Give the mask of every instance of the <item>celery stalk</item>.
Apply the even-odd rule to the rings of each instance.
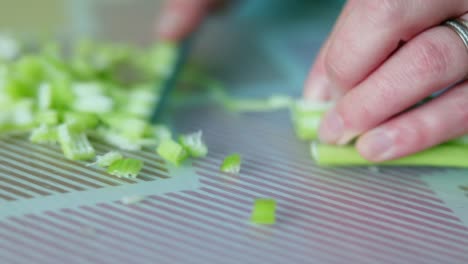
[[[295,132],[298,138],[302,140],[309,140],[316,139],[318,134],[318,130],[320,122],[324,113],[334,105],[330,102],[309,102],[304,100],[300,100],[291,105],[291,117],[294,127]]]
[[[58,132],[56,127],[51,127],[44,124],[32,130],[29,139],[32,143],[41,144],[53,144],[58,142]]]
[[[456,145],[440,145],[409,156],[393,160],[377,163],[370,162],[363,158],[358,152],[354,146],[336,146],[317,143],[311,143],[311,154],[317,165],[326,166],[366,166],[375,164],[382,165],[420,166],[449,167],[463,167],[468,168],[468,146]]]

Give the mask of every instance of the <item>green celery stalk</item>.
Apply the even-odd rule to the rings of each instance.
[[[324,166],[354,166],[383,165],[406,166],[423,166],[446,167],[455,167],[468,168],[468,146],[458,145],[440,145],[414,154],[409,156],[393,160],[377,163],[370,162],[362,157],[358,152],[354,146],[338,146],[322,144],[314,142],[311,145],[311,154],[317,165]]]
[[[310,102],[303,100],[299,100],[294,103],[291,107],[291,117],[296,135],[299,139],[304,140],[312,140],[317,138],[319,125],[321,120],[324,113],[333,106],[333,102]]]

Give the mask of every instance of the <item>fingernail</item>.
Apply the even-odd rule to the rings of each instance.
[[[169,12],[164,14],[163,14],[159,21],[158,28],[158,32],[164,34],[170,34],[179,30],[183,25],[183,17],[177,12]]]
[[[329,143],[336,143],[342,136],[344,132],[344,124],[343,120],[339,114],[336,110],[335,108],[328,113],[326,115],[319,129],[319,138],[322,142]]]
[[[369,134],[363,136],[359,144],[361,154],[365,157],[374,161],[383,161],[389,159],[391,159],[394,153],[394,145],[393,138],[388,130],[380,128],[370,132]]]

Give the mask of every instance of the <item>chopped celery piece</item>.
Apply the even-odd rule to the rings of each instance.
[[[102,95],[91,95],[93,96],[80,97],[76,98],[73,105],[73,109],[77,111],[95,113],[108,113],[112,111],[113,109],[113,101],[110,97]]]
[[[273,199],[260,198],[255,200],[254,203],[251,216],[251,222],[258,224],[270,225],[275,223],[276,221],[276,201]]]
[[[78,111],[84,112],[99,113],[108,113],[112,111],[114,106],[114,101],[111,97],[106,95],[105,92],[106,88],[102,85],[98,83],[94,82],[88,83],[74,83],[71,88],[73,92],[76,97],[74,101],[73,108]]]
[[[311,154],[317,165],[326,166],[366,166],[374,164],[383,165],[419,166],[453,167],[463,167],[468,168],[468,146],[460,145],[441,145],[401,158],[383,162],[375,163],[365,160],[358,152],[354,146],[337,146],[322,144],[315,142],[311,144]]]
[[[64,123],[68,125],[71,130],[77,132],[83,132],[87,130],[96,128],[97,127],[99,123],[99,119],[97,115],[92,113],[72,112],[66,112],[63,117],[63,119]]]
[[[169,140],[165,140],[161,142],[157,148],[157,153],[165,160],[177,166],[178,166],[188,157],[188,153],[187,152],[183,147],[183,146],[178,143],[177,142],[170,139]]]
[[[203,142],[202,137],[202,130],[197,132],[185,135],[181,135],[179,139],[180,144],[184,147],[185,150],[189,153],[191,157],[199,158],[200,157],[204,157],[208,154],[208,149],[205,143]]]
[[[316,139],[317,137],[319,125],[323,114],[333,106],[333,103],[329,102],[309,102],[304,100],[300,100],[291,105],[291,115],[294,128],[297,137],[302,140],[309,140]]]
[[[58,142],[58,132],[56,127],[51,127],[44,124],[32,130],[29,139],[32,143],[41,144],[53,144]]]
[[[145,197],[140,195],[133,195],[131,196],[125,196],[121,198],[121,203],[125,205],[129,205],[134,204],[141,202],[145,199]]]
[[[14,106],[12,123],[15,125],[20,126],[29,126],[34,124],[33,104],[32,100],[25,99],[20,101]]]
[[[88,139],[85,133],[78,133],[71,131],[68,125],[64,124],[58,127],[58,140],[61,146],[63,152],[66,158],[72,160],[87,160],[95,158],[95,151]]]
[[[91,165],[96,165],[100,167],[104,168],[108,167],[116,161],[123,159],[123,155],[119,152],[115,151],[111,151],[107,153],[106,153],[103,155],[98,155],[95,162],[90,164]]]
[[[159,94],[154,91],[154,86],[149,88],[139,88],[132,90],[126,99],[126,102],[124,108],[125,112],[132,115],[143,118],[147,119],[151,117],[151,115],[154,110],[154,106],[158,103],[159,99]]]
[[[96,135],[105,142],[121,149],[125,150],[134,151],[141,150],[141,149],[143,145],[141,140],[138,140],[130,139],[114,131],[100,127],[102,128],[97,128]]]
[[[151,125],[151,126],[147,128],[147,130],[146,135],[151,137],[155,139],[157,142],[161,142],[166,140],[170,140],[172,138],[172,134],[170,129],[167,126],[163,125]]]
[[[53,110],[44,110],[42,111],[41,111],[36,114],[35,121],[40,124],[53,125],[57,125],[59,122],[59,114],[57,111]]]
[[[147,130],[148,125],[147,121],[141,119],[123,115],[115,114],[110,114],[110,115],[102,117],[103,122],[108,125],[111,129],[115,131],[119,134],[132,140],[140,139],[143,138]]]
[[[116,176],[120,178],[136,178],[140,172],[143,166],[143,162],[140,160],[128,158],[129,159],[120,159],[115,161],[108,167],[107,172],[112,175]]]
[[[240,172],[241,164],[242,160],[240,154],[235,153],[226,157],[223,161],[220,168],[221,171],[226,173],[230,173],[237,174]]]
[[[50,108],[52,103],[52,89],[50,84],[48,83],[42,83],[41,85],[40,83],[38,94],[38,108],[41,110],[45,110]]]

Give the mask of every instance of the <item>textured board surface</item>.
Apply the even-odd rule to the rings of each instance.
[[[179,119],[181,131],[203,130],[210,150],[208,157],[197,161],[183,173],[169,173],[157,158],[147,153],[137,153],[148,164],[140,180],[125,182],[70,162],[63,162],[55,150],[44,147],[31,147],[19,139],[1,140],[1,159],[2,213],[5,217],[0,222],[0,256],[9,263],[198,263],[450,263],[466,263],[468,259],[468,225],[427,182],[433,177],[456,175],[466,175],[466,171],[400,168],[383,168],[376,172],[367,168],[345,169],[326,169],[315,167],[309,159],[307,146],[293,137],[286,113],[236,115],[224,113],[218,109],[206,108],[183,113]],[[109,191],[117,187],[121,196],[140,194],[133,186],[151,186],[157,189],[157,183],[181,178],[192,184],[195,178],[198,183],[154,193],[138,204],[124,205]],[[277,200],[277,223],[272,226],[256,226],[249,223],[250,211],[254,198],[269,197]],[[74,193],[80,195],[82,204],[64,204],[63,208],[35,203],[43,208],[30,208],[36,212],[11,215],[4,211],[10,204],[31,202],[49,197],[59,201]],[[232,152],[243,153],[244,161],[240,175],[236,177],[219,173],[218,168],[223,157]],[[468,203],[468,197],[452,182],[451,192],[461,194],[463,204]],[[56,163],[38,164],[49,159],[54,159]],[[93,189],[103,189],[98,194]],[[88,191],[95,196],[87,197]],[[203,120],[192,117],[203,116]]]
[[[461,170],[399,167],[374,170],[368,168],[330,169],[316,167],[310,159],[308,145],[295,139],[289,120],[289,114],[283,111],[259,114],[232,114],[215,107],[203,106],[181,111],[175,116],[178,131],[189,132],[202,129],[210,150],[208,157],[178,169],[166,165],[150,150],[126,154],[144,159],[146,165],[141,177],[136,180],[117,179],[81,163],[66,161],[55,147],[32,146],[22,137],[0,139],[0,263],[26,263],[234,263],[317,263],[321,264],[360,263],[439,263],[468,264],[468,170]],[[323,24],[317,23],[265,30],[248,39],[249,49],[227,36],[225,42],[232,46],[218,45],[226,53],[237,59],[230,67],[214,64],[228,80],[234,96],[265,96],[277,91],[299,96],[304,78],[324,36]],[[251,208],[255,198],[274,198],[277,202],[277,223],[272,226],[256,226],[249,223]],[[241,152],[244,161],[240,174],[236,177],[219,173],[218,168],[223,158],[233,152]],[[138,204],[125,205],[120,202],[120,197],[145,194],[146,199]],[[104,144],[97,144],[99,152],[104,152],[109,148]]]

